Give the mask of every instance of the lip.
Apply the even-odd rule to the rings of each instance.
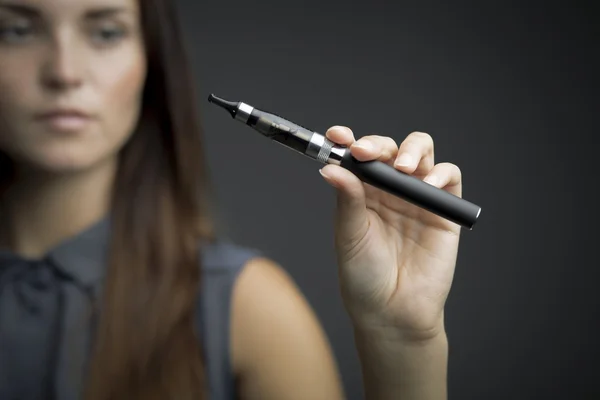
[[[79,131],[87,126],[92,121],[92,116],[87,112],[77,109],[62,108],[60,109],[56,109],[50,110],[40,113],[35,116],[36,120],[47,125],[54,130],[63,131]]]
[[[90,120],[91,115],[85,111],[73,108],[61,108],[59,109],[54,109],[42,112],[37,114],[36,117],[38,119],[48,119],[60,117],[85,118]]]

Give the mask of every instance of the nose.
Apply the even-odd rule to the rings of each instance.
[[[63,91],[72,89],[81,86],[83,81],[82,74],[81,65],[79,61],[80,56],[75,48],[64,43],[60,43],[48,49],[42,73],[42,81],[44,86],[49,89],[55,91]]]

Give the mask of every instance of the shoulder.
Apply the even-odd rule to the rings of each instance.
[[[201,244],[201,268],[203,272],[203,308],[208,324],[204,327],[209,355],[209,365],[216,374],[225,369],[233,373],[238,398],[267,400],[289,398],[291,393],[305,393],[305,398],[334,400],[342,398],[342,389],[334,357],[325,333],[315,313],[286,269],[261,250],[227,240],[214,241]],[[215,381],[221,382],[217,375]]]
[[[275,261],[261,254],[248,260],[238,278],[233,292],[232,305],[232,332],[231,336],[232,364],[239,381],[239,395],[243,398],[260,398],[265,400],[287,398],[294,392],[310,394],[307,398],[322,399],[338,399],[342,397],[339,377],[330,345],[316,315],[288,272]]]
[[[251,311],[264,301],[276,299],[302,303],[304,299],[292,278],[283,267],[271,258],[267,256],[265,252],[257,248],[227,240],[220,239],[215,241],[201,241],[200,246],[200,257],[201,269],[206,283],[226,279],[231,283],[232,299],[235,303],[232,312],[242,309],[244,311]]]

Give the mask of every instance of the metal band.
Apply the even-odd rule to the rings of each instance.
[[[254,109],[253,107],[247,104],[242,102],[238,107],[238,111],[236,114],[235,118],[243,123],[247,123],[249,118],[249,117]]]
[[[306,151],[306,155],[311,158],[313,159],[317,159],[317,156],[324,142],[324,137],[320,134],[314,131],[309,143],[308,144]]]
[[[317,156],[317,160],[323,163],[327,163],[328,160],[333,146],[335,144],[325,137],[324,142]]]

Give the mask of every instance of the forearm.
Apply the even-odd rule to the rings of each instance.
[[[443,333],[428,341],[412,342],[393,339],[388,335],[355,329],[355,341],[361,362],[366,400],[445,400],[447,396],[447,373],[448,345],[447,336]]]

